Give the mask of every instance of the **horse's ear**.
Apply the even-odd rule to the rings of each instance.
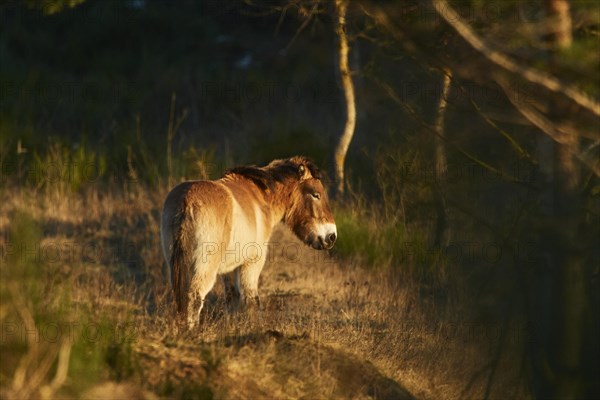
[[[298,167],[298,176],[299,180],[303,180],[308,178],[310,177],[310,173],[308,169],[306,168],[304,164],[300,164]]]

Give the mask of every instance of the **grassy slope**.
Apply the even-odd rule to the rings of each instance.
[[[421,294],[416,282],[402,282],[390,272],[368,272],[355,263],[333,260],[325,254],[304,247],[284,228],[278,230],[272,240],[281,243],[272,253],[261,277],[262,310],[230,311],[222,300],[220,283],[215,289],[201,329],[191,332],[180,331],[172,320],[170,294],[166,282],[158,235],[159,208],[165,192],[135,188],[126,194],[89,191],[83,195],[23,189],[1,191],[0,238],[4,250],[16,239],[12,227],[26,214],[41,233],[34,248],[41,257],[33,261],[40,269],[36,279],[40,279],[46,300],[26,303],[42,332],[44,324],[65,320],[81,322],[81,326],[100,323],[105,334],[98,340],[91,340],[84,330],[78,330],[71,354],[68,377],[55,394],[70,396],[147,396],[218,398],[357,398],[437,399],[482,398],[490,368],[490,357],[498,339],[481,334],[452,310]],[[28,345],[17,336],[3,337],[1,352],[13,360],[0,366],[1,398],[14,396],[14,378],[18,360],[23,358]],[[499,362],[491,398],[521,398],[524,394],[513,391],[519,371],[506,365],[519,365],[508,353]],[[22,262],[3,253],[3,288],[14,284],[27,294],[27,280],[11,273],[12,263]],[[10,294],[3,297],[2,324],[23,324],[16,300]],[[32,389],[31,396],[41,395],[40,388],[53,379],[56,368],[53,364],[40,384]],[[67,311],[56,312],[60,297],[66,297]],[[60,341],[42,343],[50,352]],[[51,254],[50,249],[61,249],[59,258]],[[26,369],[28,377],[36,371]]]

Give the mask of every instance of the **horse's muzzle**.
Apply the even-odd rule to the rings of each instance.
[[[319,244],[321,245],[321,249],[331,249],[333,246],[337,238],[336,233],[330,233],[323,238],[323,237],[319,236]]]
[[[307,241],[309,245],[315,249],[320,250],[327,249],[327,250],[332,248],[337,238],[337,233],[335,224],[328,223],[320,226],[318,226],[316,235],[313,236]]]

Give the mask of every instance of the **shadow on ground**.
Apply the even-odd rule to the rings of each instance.
[[[409,400],[416,399],[409,391],[395,381],[387,377],[368,361],[363,361],[343,351],[319,343],[307,334],[290,336],[274,330],[224,337],[213,342],[192,344],[188,341],[170,346],[159,346],[155,343],[141,344],[137,350],[148,364],[146,380],[154,383],[157,392],[171,396],[198,390],[204,393],[210,392],[218,397],[235,398],[359,398]],[[166,383],[152,371],[158,363],[163,370],[175,371]],[[164,392],[165,387],[169,388],[169,393]]]
[[[271,360],[274,370],[279,376],[280,383],[285,384],[287,379],[299,380],[305,382],[317,379],[326,385],[330,393],[311,393],[317,396],[323,396],[333,398],[364,398],[410,400],[415,398],[411,393],[399,384],[381,373],[370,362],[361,360],[344,352],[319,343],[304,335],[285,337],[281,332],[270,330],[263,333],[255,333],[243,336],[233,336],[225,339],[225,345],[231,347],[239,354],[243,354],[246,348],[267,354],[276,354]],[[314,377],[315,371],[320,377]]]

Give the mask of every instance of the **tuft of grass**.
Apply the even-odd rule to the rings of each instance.
[[[47,190],[51,190],[62,196],[70,192],[77,192],[87,186],[94,185],[107,175],[107,160],[105,156],[97,151],[90,148],[85,140],[80,143],[70,147],[59,141],[53,141],[44,152],[34,152],[33,157],[32,169],[26,172],[26,180],[35,187],[41,187]]]
[[[357,257],[364,263],[372,267],[377,266],[381,266],[390,262],[395,246],[379,248],[378,243],[389,240],[382,235],[383,229],[374,220],[351,209],[341,209],[335,212],[334,216],[339,234],[335,247],[336,253],[340,256],[347,258]],[[394,227],[396,232],[400,230],[396,227]],[[389,226],[386,230],[390,230]]]
[[[8,398],[52,397],[60,390],[76,395],[104,379],[123,380],[130,378],[137,370],[137,362],[132,349],[132,343],[120,327],[128,321],[119,313],[104,313],[99,317],[93,307],[76,303],[73,298],[72,280],[61,269],[60,263],[52,263],[46,258],[48,249],[57,243],[44,244],[42,226],[25,210],[15,210],[11,216],[11,224],[4,244],[0,268],[0,294],[2,309],[0,322],[8,334],[3,333],[0,343],[0,350],[4,361],[0,367],[0,394]],[[78,377],[67,381],[67,376]]]
[[[374,210],[370,212],[359,211],[358,207],[348,206],[337,207],[334,215],[339,235],[335,247],[335,251],[338,256],[347,259],[353,259],[366,267],[384,270],[391,267],[395,272],[416,274],[420,276],[430,276],[433,272],[433,268],[439,255],[429,249],[427,235],[423,232],[415,228],[408,230],[398,217],[389,219]]]

